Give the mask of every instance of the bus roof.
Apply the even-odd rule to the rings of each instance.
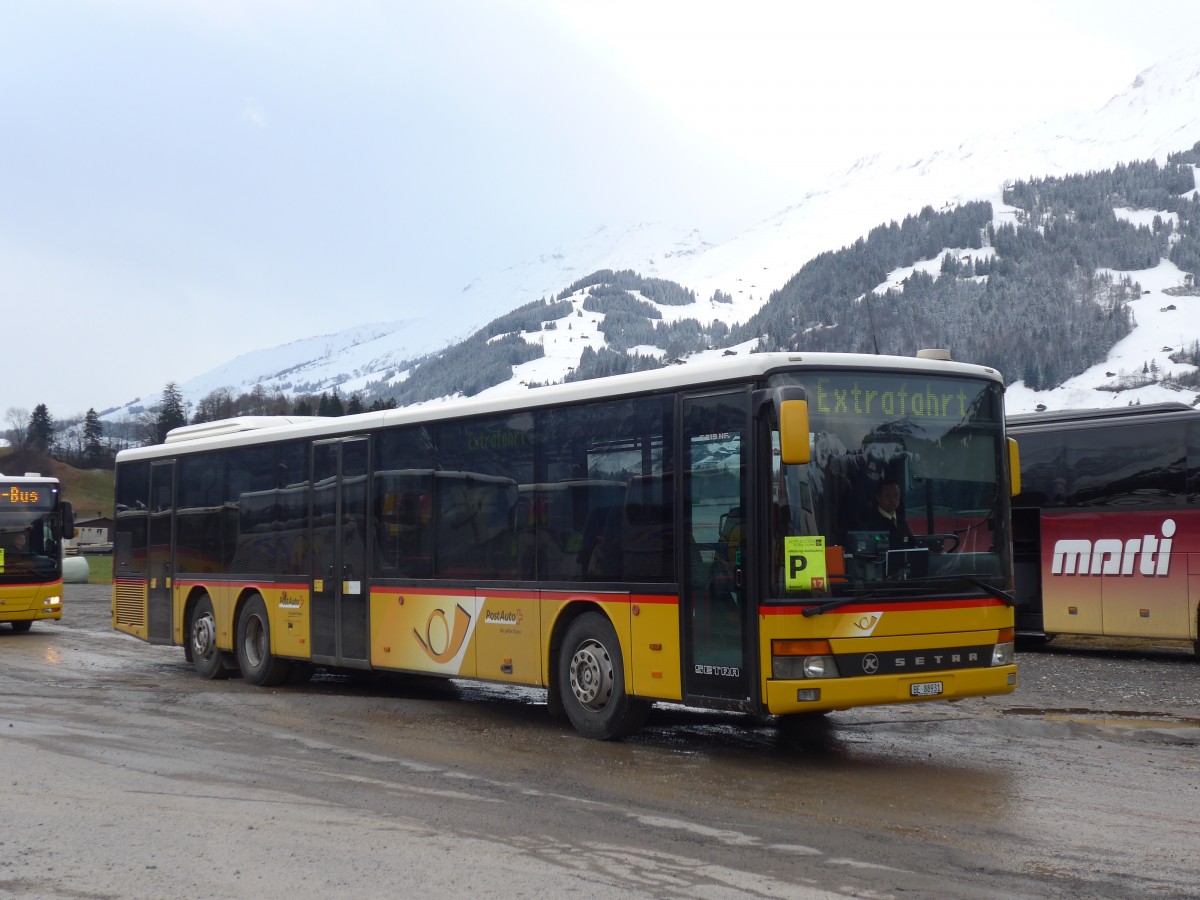
[[[59,484],[59,479],[53,476],[45,476],[38,473],[27,472],[22,475],[6,475],[0,471],[0,478],[9,483],[14,483],[21,484],[25,483],[34,484]]]
[[[991,367],[939,359],[844,353],[775,352],[740,355],[646,371],[541,387],[497,397],[478,397],[432,402],[395,409],[338,417],[244,417],[172,429],[165,444],[122,450],[118,455],[118,462],[153,458],[198,450],[292,438],[317,438],[369,431],[383,427],[422,423],[464,417],[530,410],[548,406],[669,391],[692,386],[743,382],[788,370],[821,369],[861,370],[983,378],[1004,386],[1000,373]]]
[[[1006,417],[1006,424],[1010,431],[1045,425],[1061,426],[1115,424],[1156,415],[1163,416],[1176,416],[1189,414],[1200,415],[1200,411],[1182,402],[1165,402],[1133,406],[1052,411],[1011,415]]]

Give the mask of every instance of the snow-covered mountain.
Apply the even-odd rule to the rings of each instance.
[[[336,334],[316,337],[246,354],[178,386],[190,403],[223,386],[239,395],[260,384],[267,392],[315,393],[336,388],[345,397],[370,383],[403,379],[405,362],[461,340],[496,317],[533,300],[552,297],[577,280],[599,269],[631,269],[644,276],[668,279],[693,290],[698,300],[690,306],[661,307],[666,320],[689,318],[743,323],[812,256],[850,244],[874,227],[929,207],[942,208],[974,200],[990,200],[999,223],[1012,218],[1001,200],[1004,181],[1107,169],[1119,163],[1153,158],[1159,161],[1200,141],[1200,55],[1199,51],[1170,58],[1139,75],[1127,90],[1096,111],[1060,117],[1005,135],[971,139],[920,159],[900,158],[884,152],[860,161],[767,220],[729,240],[710,240],[696,230],[656,223],[600,228],[581,240],[475,280],[434,309],[398,322],[359,325]],[[1187,303],[1161,292],[1182,283],[1182,273],[1165,261],[1153,270],[1129,273],[1148,292],[1132,305],[1137,324],[1132,334],[1119,343],[1105,363],[1051,391],[1036,393],[1017,383],[1009,391],[1009,411],[1149,402],[1183,397],[1157,385],[1121,391],[1095,390],[1098,385],[1114,386],[1152,359],[1162,372],[1181,369],[1166,357],[1200,337],[1200,319]],[[562,380],[585,346],[603,346],[596,313],[574,318],[572,332],[546,331],[525,336],[545,343],[546,357],[518,368],[511,383],[488,391],[524,390],[524,383]],[[163,386],[148,385],[142,397],[105,415],[114,419],[155,403]],[[1155,211],[1120,211],[1127,217],[1150,220]],[[716,290],[732,297],[732,302],[712,302]]]

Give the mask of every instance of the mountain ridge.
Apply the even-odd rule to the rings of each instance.
[[[431,303],[425,316],[410,316],[387,323],[371,323],[245,355],[178,385],[186,401],[194,403],[217,387],[247,392],[256,385],[293,394],[337,389],[342,395],[397,387],[415,362],[437,355],[485,326],[492,319],[531,301],[555,297],[567,285],[598,269],[632,270],[645,277],[668,279],[696,293],[694,308],[670,308],[675,319],[706,316],[730,326],[747,322],[805,263],[819,253],[850,245],[868,230],[933,203],[940,209],[971,200],[987,199],[1001,216],[1005,185],[1030,174],[1063,175],[1112,166],[1133,159],[1160,159],[1200,141],[1200,56],[1199,52],[1175,56],[1137,75],[1130,88],[1095,111],[1059,117],[1003,137],[985,136],[911,160],[883,152],[854,161],[849,168],[753,227],[725,240],[710,239],[694,228],[647,222],[621,228],[601,225],[582,240],[466,283],[448,315]],[[567,378],[585,348],[606,346],[595,338],[602,321],[591,316],[579,324],[589,329],[570,336],[571,353],[559,349],[556,366],[522,366],[506,389],[523,389],[522,383]],[[1021,382],[1014,382],[1009,398],[1020,408],[1078,400],[1076,393],[1030,397]],[[138,400],[109,411],[107,419],[134,412],[147,405]],[[1172,287],[1174,277],[1158,273],[1152,292]],[[1138,329],[1154,316],[1149,307],[1136,315]]]

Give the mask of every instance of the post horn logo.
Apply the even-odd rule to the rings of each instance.
[[[467,637],[471,621],[471,615],[460,605],[456,605],[454,615],[454,624],[452,629],[448,624],[445,611],[441,609],[434,609],[427,620],[424,637],[414,628],[414,636],[425,652],[432,660],[440,664],[448,663],[459,653]]]

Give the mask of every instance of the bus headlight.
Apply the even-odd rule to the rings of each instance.
[[[998,642],[994,645],[991,666],[1005,666],[1015,664],[1015,636],[1014,629],[1001,629],[998,636]]]
[[[811,678],[825,678],[840,677],[829,641],[823,640],[772,640],[772,677],[781,680],[791,680]]]

